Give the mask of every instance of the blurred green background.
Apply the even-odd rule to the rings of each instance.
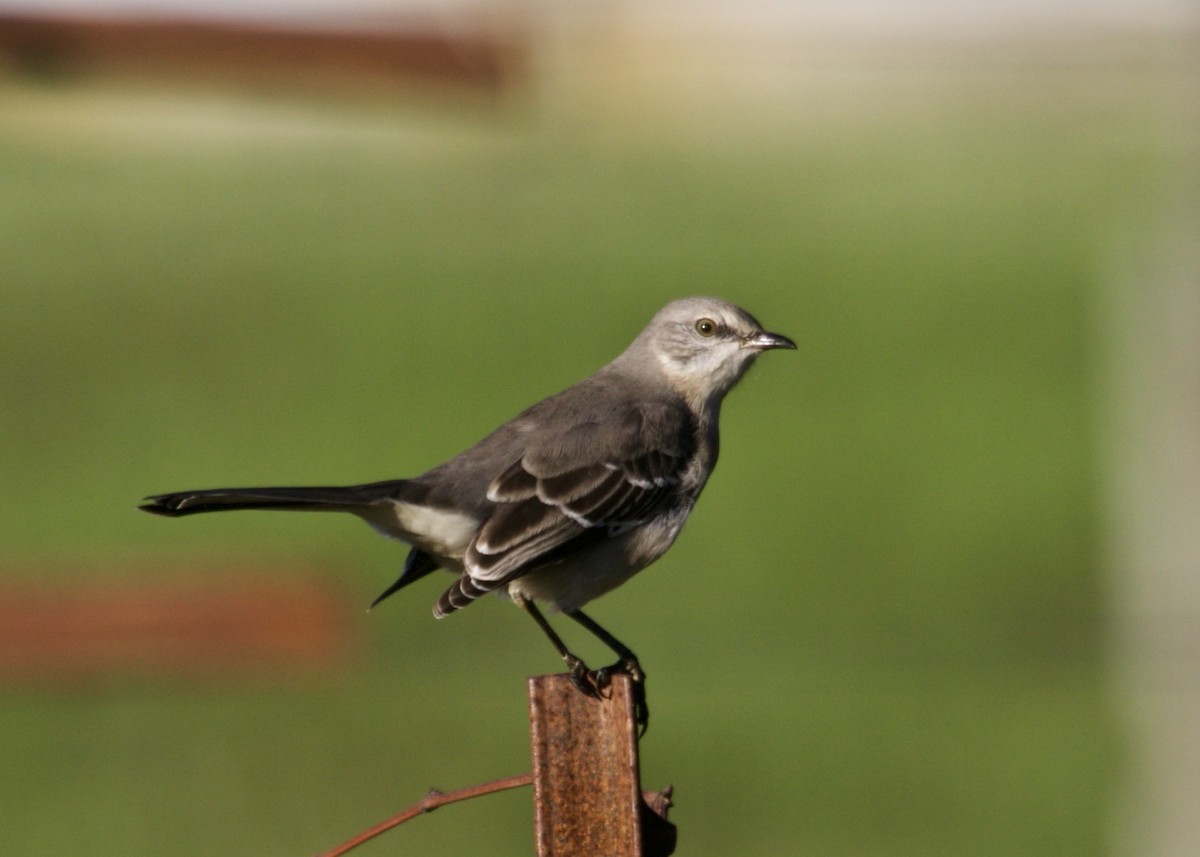
[[[1186,149],[1172,120],[1179,69],[1155,47],[1076,62],[906,58],[874,66],[802,69],[768,100],[716,94],[584,100],[525,91],[485,105],[468,99],[363,100],[164,87],[124,80],[7,81],[0,86],[0,523],[7,582],[65,587],[106,574],[115,586],[152,589],[181,571],[221,579],[263,567],[311,569],[349,603],[355,654],[333,674],[192,683],[118,674],[79,684],[16,683],[0,694],[0,815],[8,854],[306,854],[328,847],[437,788],[451,789],[529,769],[523,677],[559,668],[533,623],[495,600],[436,623],[428,611],[446,581],[435,576],[369,614],[358,612],[395,577],[404,553],[351,519],[263,513],[165,521],[133,511],[145,493],[233,484],[348,483],[415,474],[457,452],[527,404],[584,376],[618,353],[662,303],[692,293],[726,297],[799,342],[799,352],[767,355],[724,406],[722,462],[679,543],[665,559],[590,611],[639,652],[649,673],[653,724],[641,750],[646,787],[675,783],[681,855],[1096,855],[1107,853],[1125,762],[1121,725],[1109,689],[1096,449],[1094,316],[1115,236],[1154,220]],[[441,810],[362,848],[369,854],[531,854],[531,795],[521,790]],[[566,627],[569,640],[596,662],[607,654]]]

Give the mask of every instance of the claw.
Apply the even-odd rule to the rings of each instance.
[[[612,675],[614,674],[611,667],[606,667],[592,671],[589,676],[596,689],[600,692],[607,690],[611,684]]]
[[[638,738],[643,737],[648,730],[649,718],[649,710],[646,695],[646,675],[635,657],[622,658],[621,665],[623,670],[631,679],[631,686],[633,697],[635,720],[638,726]]]
[[[603,691],[611,682],[611,676],[619,674],[629,675],[631,681],[631,689],[633,697],[635,721],[638,727],[638,738],[643,737],[648,729],[649,711],[646,695],[646,675],[636,657],[627,656],[608,666],[592,672],[590,675],[595,686],[599,691]]]
[[[633,696],[635,722],[638,727],[638,738],[644,737],[648,729],[649,717],[649,709],[646,697],[646,675],[635,657],[626,657],[606,667],[591,671],[581,659],[573,655],[568,655],[563,658],[568,668],[571,681],[575,688],[585,695],[592,698],[605,698],[604,692],[610,686],[613,675],[624,674],[630,677]]]
[[[643,674],[633,679],[631,686],[633,697],[635,721],[638,727],[638,739],[642,738],[648,730],[649,718],[650,717]]]
[[[646,676],[637,659],[633,657],[629,657],[621,660],[619,664],[621,671],[630,676],[634,684],[639,685],[644,684]]]
[[[594,698],[599,698],[599,690],[596,680],[596,671],[590,670],[584,662],[573,654],[564,659],[567,664],[571,680],[576,689],[585,695]]]

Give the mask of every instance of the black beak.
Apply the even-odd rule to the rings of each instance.
[[[744,339],[741,346],[764,351],[774,349],[790,349],[795,350],[797,347],[793,340],[781,334],[771,333],[765,331]]]

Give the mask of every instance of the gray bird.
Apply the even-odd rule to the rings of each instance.
[[[621,355],[590,377],[530,407],[462,453],[418,477],[343,487],[228,488],[177,492],[148,497],[143,510],[168,517],[240,509],[328,510],[354,513],[378,531],[412,546],[400,576],[372,605],[441,567],[458,576],[432,610],[440,619],[489,592],[505,595],[534,618],[567,664],[577,687],[596,694],[613,672],[628,672],[640,691],[638,719],[645,729],[644,674],[633,651],[581,611],[582,606],[611,590],[662,556],[675,541],[718,458],[718,418],[722,400],[764,350],[797,347],[787,336],[767,332],[747,311],[713,298],[696,297],[674,301],[661,310]],[[546,601],[593,633],[618,655],[618,661],[606,670],[592,671],[570,651],[534,604]]]

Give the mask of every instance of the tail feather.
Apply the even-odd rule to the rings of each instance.
[[[443,618],[453,612],[467,606],[479,597],[492,591],[508,581],[508,577],[502,580],[481,582],[473,580],[468,574],[463,573],[440,597],[433,610],[435,618]]]
[[[328,510],[347,510],[368,505],[385,495],[384,482],[368,486],[324,487],[227,488],[177,492],[151,496],[144,499],[148,502],[138,507],[144,511],[168,517],[176,517],[205,512],[251,509]]]

